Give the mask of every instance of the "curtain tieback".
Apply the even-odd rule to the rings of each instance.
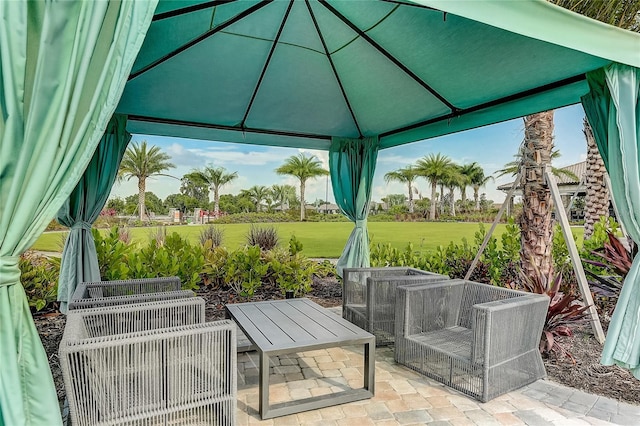
[[[19,283],[20,276],[19,261],[19,256],[0,256],[0,287],[7,286]]]
[[[356,228],[366,228],[367,224],[367,219],[362,219],[360,220],[356,220],[355,223]]]
[[[85,229],[83,230],[91,231],[92,225],[91,223],[83,221],[78,221],[71,226],[70,229],[74,230],[75,229]]]

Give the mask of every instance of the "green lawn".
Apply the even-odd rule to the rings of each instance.
[[[389,243],[399,249],[404,249],[409,242],[413,243],[415,249],[425,251],[430,250],[440,245],[448,245],[450,241],[460,242],[464,236],[472,243],[475,233],[479,228],[477,223],[412,222],[374,222],[368,224],[371,240],[375,243]],[[279,223],[273,224],[278,230],[282,244],[286,244],[293,233],[303,244],[303,252],[309,257],[324,257],[335,258],[339,256],[353,227],[353,223],[343,222],[307,222],[303,223]],[[243,244],[250,224],[226,224],[218,226],[224,229],[224,245],[233,250]],[[62,234],[57,232],[43,234],[31,248],[44,251],[61,251]],[[189,225],[187,226],[171,226],[167,228],[168,232],[176,232],[196,243],[204,225]],[[145,242],[156,228],[130,228],[134,242]],[[578,235],[580,246],[582,237],[582,228],[573,228],[574,234]],[[506,227],[499,225],[494,235],[499,238]],[[485,229],[489,230],[490,224],[485,224]]]

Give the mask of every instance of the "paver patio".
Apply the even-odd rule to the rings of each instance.
[[[258,356],[256,352],[238,353],[238,425],[396,425],[559,425],[604,425],[611,424],[634,425],[640,424],[640,407],[589,394],[543,380],[485,403],[484,404],[393,362],[393,348],[376,348],[376,390],[374,398],[262,421],[258,413]],[[324,349],[274,357],[271,363],[271,402],[281,402],[341,391],[348,386],[362,387],[363,381],[363,367],[362,348],[354,347]]]

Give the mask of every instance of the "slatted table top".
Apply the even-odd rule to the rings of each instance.
[[[293,349],[303,349],[308,350],[329,346],[342,346],[335,343],[347,345],[360,343],[374,336],[306,298],[291,299],[233,304],[226,305],[227,311],[247,336],[258,348],[261,352],[272,353],[289,351]]]

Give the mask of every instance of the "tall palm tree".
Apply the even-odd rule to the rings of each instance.
[[[270,195],[270,191],[268,187],[255,185],[248,189],[241,190],[241,196],[247,197],[251,202],[255,204],[257,212],[261,211],[262,202],[266,200]]]
[[[544,276],[551,276],[553,272],[553,265],[551,253],[553,229],[551,217],[553,205],[550,190],[545,181],[544,172],[546,166],[550,165],[553,148],[553,135],[554,125],[553,120],[554,110],[524,116],[525,132],[522,153],[522,172],[521,176],[523,191],[523,212],[520,217],[521,239],[521,270],[528,276],[535,276],[538,270]]]
[[[492,175],[485,176],[483,168],[478,165],[474,169],[471,175],[471,185],[474,191],[475,210],[479,212],[480,208],[479,191],[481,187],[485,186],[490,180],[493,181],[494,179]]]
[[[455,216],[456,213],[455,208],[455,201],[454,192],[456,188],[460,188],[466,182],[465,177],[461,174],[460,170],[460,166],[454,164],[448,168],[448,173],[443,180],[443,184],[449,191],[450,213],[451,216]]]
[[[271,188],[271,192],[274,200],[283,212],[287,209],[291,201],[295,199],[295,188],[291,185],[280,185],[274,184]]]
[[[305,219],[305,188],[307,180],[316,178],[321,176],[325,176],[329,174],[328,170],[323,169],[320,161],[314,156],[307,156],[302,153],[297,156],[292,156],[286,159],[283,165],[276,169],[276,173],[283,175],[289,175],[298,178],[300,182],[300,213],[301,221]]]
[[[474,173],[476,173],[478,168],[481,169],[477,162],[470,163],[459,166],[459,171],[461,178],[459,187],[461,194],[462,208],[466,210],[466,190],[469,185],[472,185],[472,180]]]
[[[607,216],[610,196],[609,191],[605,184],[606,170],[593,136],[593,131],[586,118],[583,123],[583,131],[587,145],[587,156],[586,179],[587,193],[585,199],[585,214],[584,235],[585,239],[592,235],[594,225],[601,216]],[[560,6],[608,24],[640,33],[640,21],[639,16],[640,0],[606,1],[568,0],[552,0],[552,2]]]
[[[156,146],[147,147],[147,142],[143,140],[140,144],[134,143],[130,146],[126,150],[119,168],[118,175],[119,180],[125,179],[129,180],[133,177],[138,178],[138,199],[139,217],[142,222],[146,214],[145,207],[146,178],[153,176],[173,176],[161,173],[176,166],[169,162],[170,158],[168,154],[161,152],[160,148]]]
[[[435,221],[436,207],[436,202],[437,186],[448,175],[448,170],[451,166],[453,164],[450,158],[439,153],[437,154],[430,154],[417,161],[414,168],[417,175],[425,178],[431,185],[431,192],[430,219]],[[443,194],[441,190],[441,199]]]
[[[496,177],[500,177],[509,174],[515,177],[518,173],[524,160],[524,156],[523,152],[525,148],[523,144],[518,153],[514,155],[515,159],[512,161],[505,164],[503,168],[496,171]],[[556,168],[552,166],[551,171],[556,177],[560,177],[564,176],[576,180],[580,178],[568,169]],[[556,149],[552,150],[550,156],[550,163],[561,157],[560,151]]]
[[[408,193],[409,213],[414,213],[414,205],[413,194],[415,189],[413,185],[415,180],[417,176],[416,172],[412,166],[408,166],[394,171],[389,172],[384,175],[384,179],[386,183],[390,183],[391,181],[395,181],[406,184],[408,188]]]
[[[220,188],[238,178],[237,172],[227,173],[225,167],[218,167],[206,166],[201,170],[194,170],[192,174],[208,185],[210,190],[213,192],[214,204],[214,217],[219,217],[219,194]]]

